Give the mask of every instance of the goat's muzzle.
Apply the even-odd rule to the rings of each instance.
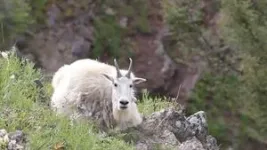
[[[120,109],[122,109],[123,110],[128,108],[128,106],[129,102],[124,100],[122,100],[118,103],[120,103]]]

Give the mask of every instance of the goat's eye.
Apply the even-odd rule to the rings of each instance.
[[[118,84],[114,83],[114,86],[117,87],[117,85]]]
[[[131,88],[132,88],[132,85],[128,86]]]

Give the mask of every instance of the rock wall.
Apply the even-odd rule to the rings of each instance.
[[[78,59],[85,58],[91,58],[92,47],[94,47],[93,42],[95,40],[93,35],[94,27],[92,22],[97,16],[98,3],[94,1],[88,1],[76,6],[75,0],[64,3],[60,2],[49,5],[47,12],[47,26],[41,28],[29,36],[20,39],[17,44],[22,53],[34,61],[48,73],[53,73],[61,66],[64,64],[68,64]],[[179,90],[179,103],[183,104],[187,98],[190,91],[194,86],[201,72],[198,66],[192,69],[185,65],[176,63],[167,55],[163,41],[168,34],[168,28],[164,23],[161,11],[162,7],[159,1],[148,0],[148,10],[147,17],[150,30],[148,33],[136,32],[127,36],[134,44],[132,52],[134,54],[133,57],[134,72],[139,76],[146,78],[147,82],[139,86],[138,89],[146,88],[151,94],[165,96],[176,97]],[[131,19],[123,16],[118,20],[118,24],[127,28],[131,28]],[[125,55],[119,60],[120,66],[124,67],[128,65],[127,57],[129,56]],[[111,59],[111,56],[99,56],[100,60],[106,62]],[[105,13],[113,13],[112,9],[107,8]],[[71,11],[71,15],[66,12]],[[179,53],[178,49],[176,53]]]

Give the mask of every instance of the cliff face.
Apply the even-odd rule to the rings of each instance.
[[[133,57],[134,71],[137,75],[149,79],[146,83],[139,86],[140,89],[147,88],[153,94],[165,95],[175,97],[180,86],[180,93],[179,102],[182,103],[186,100],[188,93],[193,87],[198,78],[200,72],[198,66],[193,69],[181,64],[175,63],[169,55],[165,51],[165,47],[163,40],[168,34],[168,28],[163,19],[162,7],[159,1],[150,0],[146,2],[139,1],[137,2],[118,2],[118,7],[111,4],[103,4],[93,1],[80,2],[78,3],[73,0],[65,3],[59,1],[48,5],[47,12],[47,26],[43,27],[38,30],[31,36],[24,37],[19,40],[18,45],[23,45],[20,49],[25,55],[36,61],[38,65],[42,67],[47,72],[52,73],[65,63],[70,63],[78,59],[85,58],[98,58],[102,61],[110,63],[113,58],[115,51],[120,54],[120,58],[119,62],[123,68],[128,65],[127,57]],[[107,23],[110,18],[114,18],[115,22],[119,27],[118,31],[116,25],[111,27]],[[120,48],[116,49],[116,46],[107,44],[109,39],[116,44],[116,40],[120,40],[119,44]],[[102,46],[102,52],[96,53],[98,45]],[[137,9],[140,9],[140,12],[133,12]],[[102,24],[98,22],[102,17]],[[104,33],[99,33],[102,29]],[[110,33],[112,29],[115,33]],[[174,53],[179,54],[178,50]],[[113,52],[111,46],[114,46]],[[110,24],[114,23],[111,20]],[[116,36],[120,37],[117,39]]]

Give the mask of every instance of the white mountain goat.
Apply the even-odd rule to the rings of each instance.
[[[51,106],[58,114],[62,114],[70,116],[74,115],[78,115],[78,118],[83,118],[92,119],[98,123],[102,129],[112,128],[116,126],[121,130],[138,125],[142,122],[142,116],[139,112],[136,104],[135,91],[134,87],[135,85],[146,81],[146,79],[137,77],[132,73],[132,61],[130,58],[130,64],[128,70],[119,69],[116,59],[114,59],[115,68],[114,66],[99,62],[96,60],[86,59],[82,59],[76,61],[69,65],[62,66],[54,75],[52,81],[52,85],[54,89],[54,92],[51,99]]]

